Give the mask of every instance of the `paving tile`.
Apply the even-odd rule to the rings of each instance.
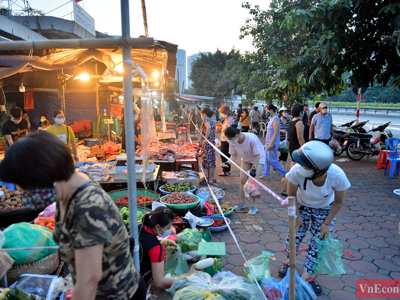
[[[380,239],[374,238],[370,238],[372,239],[367,239],[366,242],[372,246],[374,246],[380,248],[386,248],[390,245],[388,243]]]
[[[360,252],[362,255],[371,258],[372,260],[377,259],[382,259],[384,258],[384,254],[381,253],[381,252],[369,249],[361,249]]]
[[[366,231],[357,231],[356,234],[358,237],[362,237],[368,239],[377,237],[376,236],[376,234],[372,232]]]
[[[397,225],[393,223],[388,221],[389,222],[384,222],[376,224],[383,228],[390,229],[398,229],[398,222],[397,220]]]
[[[356,280],[359,279],[363,279],[354,275],[350,275],[344,274],[346,275],[342,275],[341,280],[344,284],[344,285],[349,286],[355,288],[356,288]]]
[[[388,275],[393,279],[400,279],[400,272],[392,272]]]
[[[357,300],[358,298],[353,294],[349,292],[341,290],[337,290],[329,293],[329,298],[333,300]]]
[[[245,249],[250,252],[256,254],[260,255],[262,252],[267,250],[265,245],[255,244],[249,244],[245,246]]]
[[[270,251],[277,252],[281,251],[286,248],[286,247],[285,243],[267,243],[265,247],[266,247],[266,249]]]
[[[392,271],[396,271],[400,270],[400,267],[397,265],[396,265],[389,261],[385,260],[374,260],[374,262],[373,263],[380,268],[385,270]]]
[[[255,243],[259,241],[261,239],[258,236],[250,234],[246,234],[240,237],[241,242],[242,241],[248,243]]]
[[[385,241],[389,243],[391,245],[392,245],[400,247],[400,237],[396,236],[398,237],[390,238],[386,238]]]
[[[344,285],[344,283],[338,278],[327,275],[318,275],[316,278],[316,280],[321,287],[326,288],[330,290],[339,290],[343,289]]]
[[[264,241],[268,242],[268,243],[272,242],[276,242],[280,240],[279,236],[278,236],[274,234],[267,233],[263,233],[259,238]]]
[[[390,276],[377,272],[373,272],[375,273],[369,273],[365,275],[365,279],[391,279],[391,277],[388,277]]]
[[[378,270],[377,266],[372,263],[363,261],[354,261],[350,263],[350,266],[356,271],[362,272],[366,273],[375,272]]]

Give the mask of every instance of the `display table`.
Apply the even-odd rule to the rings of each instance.
[[[176,134],[175,131],[171,133],[160,133],[159,131],[158,136],[158,140],[169,139],[174,139],[176,138]]]
[[[107,192],[113,191],[118,189],[122,189],[127,187],[127,180],[113,180],[112,177],[109,181],[99,182],[103,189]],[[150,189],[156,192],[158,188],[158,184],[161,173],[159,164],[158,166],[157,164],[156,167],[149,180],[145,181],[150,184]],[[136,180],[137,188],[145,188],[140,180]]]

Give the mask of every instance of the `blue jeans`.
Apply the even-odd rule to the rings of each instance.
[[[262,172],[262,176],[267,177],[269,177],[270,167],[271,165],[282,177],[286,175],[287,171],[283,168],[279,161],[277,154],[278,148],[279,147],[275,145],[273,149],[273,150],[270,151],[266,150],[266,161],[263,168]]]

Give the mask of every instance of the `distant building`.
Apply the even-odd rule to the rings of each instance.
[[[200,55],[200,53],[199,53],[188,56],[187,61],[187,87],[190,88],[193,82],[189,79],[189,77],[191,73],[192,65],[193,61],[195,61]],[[206,55],[210,53],[211,52],[204,52],[202,53]]]
[[[175,79],[178,80],[178,71],[179,73],[179,87],[181,93],[182,91],[182,89],[186,89],[187,88],[186,71],[186,51],[182,49],[178,49],[176,56],[177,61],[176,68]]]

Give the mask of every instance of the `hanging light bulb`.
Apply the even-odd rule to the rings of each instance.
[[[83,81],[88,81],[89,77],[90,76],[86,73],[82,73],[80,76],[80,79]]]
[[[23,93],[25,92],[25,88],[22,82],[21,81],[21,85],[19,87],[19,91]]]
[[[123,73],[124,68],[123,70],[123,64],[122,63],[118,65],[114,68],[114,72],[115,71],[119,73]]]
[[[156,82],[153,84],[157,87],[160,85],[158,84],[160,83]]]
[[[157,68],[153,73],[153,77],[157,78],[157,76],[158,78],[160,74],[159,73],[157,70]]]

